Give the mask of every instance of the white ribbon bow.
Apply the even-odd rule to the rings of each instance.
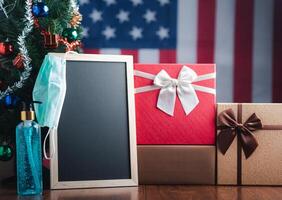
[[[161,70],[156,76],[148,73],[135,70],[135,75],[145,78],[154,80],[154,85],[141,87],[135,89],[135,93],[145,92],[157,89],[160,89],[160,91],[157,103],[157,107],[161,110],[173,117],[175,105],[176,97],[177,94],[179,98],[186,115],[187,115],[198,105],[199,101],[195,90],[198,90],[204,92],[215,94],[215,89],[192,84],[194,82],[215,78],[215,74],[214,73],[198,76],[195,71],[190,68],[184,65],[179,73],[179,74],[177,79],[171,78],[165,70]]]
[[[158,73],[154,80],[154,85],[161,87],[157,104],[157,107],[161,110],[170,115],[173,116],[175,105],[176,97],[176,93],[180,100],[186,114],[187,115],[196,107],[199,102],[199,100],[195,91],[195,90],[191,84],[197,77],[197,74],[191,69],[185,66],[181,70],[178,76],[178,79],[171,78],[166,71],[162,70]]]

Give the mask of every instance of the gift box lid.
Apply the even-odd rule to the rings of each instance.
[[[135,64],[135,98],[136,106],[137,144],[183,144],[206,145],[213,145],[215,142],[215,64]]]

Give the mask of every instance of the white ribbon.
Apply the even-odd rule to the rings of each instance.
[[[157,107],[161,110],[173,117],[175,105],[176,97],[177,94],[182,105],[186,115],[187,115],[198,105],[199,101],[195,90],[196,90],[208,93],[215,94],[215,89],[197,85],[193,84],[192,83],[204,80],[215,78],[215,73],[212,73],[199,76],[190,68],[186,66],[183,66],[179,74],[177,79],[171,78],[165,70],[161,70],[156,76],[152,74],[135,70],[134,73],[137,76],[149,79],[154,80],[154,85],[147,86],[141,87],[135,89],[135,93],[139,93],[144,92],[160,89],[160,91],[157,103]]]

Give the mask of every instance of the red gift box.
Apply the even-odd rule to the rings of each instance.
[[[134,72],[136,111],[137,141],[138,144],[178,144],[201,145],[211,145],[215,144],[215,79],[215,64],[210,64],[134,64]]]

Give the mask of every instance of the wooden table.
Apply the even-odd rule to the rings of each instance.
[[[119,188],[86,189],[64,190],[45,190],[43,197],[23,198],[17,197],[15,188],[0,188],[0,200],[71,200],[278,200],[282,199],[282,187],[239,187],[207,186],[166,186],[146,185],[146,186]]]

